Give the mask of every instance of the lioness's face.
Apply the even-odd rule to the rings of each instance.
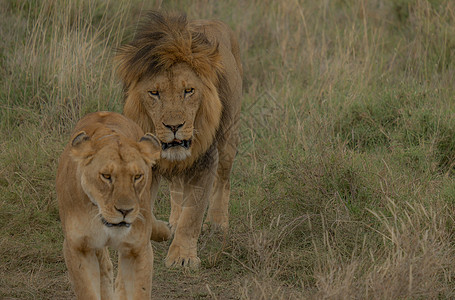
[[[125,139],[119,139],[115,137],[106,136],[98,139],[103,142],[101,146],[94,144],[97,142],[89,140],[79,143],[84,145],[76,145],[73,155],[75,157],[83,157],[85,153],[92,153],[84,159],[80,159],[78,171],[80,175],[80,179],[82,188],[91,201],[98,209],[101,222],[108,227],[129,227],[140,215],[140,200],[149,182],[151,174],[151,167],[150,154],[152,150],[147,150],[152,148],[157,159],[159,156],[159,144],[157,140],[151,148],[148,141],[136,143],[131,142]]]
[[[165,71],[139,82],[137,86],[137,90],[148,115],[151,119],[154,125],[156,135],[161,142],[162,148],[162,158],[172,161],[184,160],[191,155],[191,149],[193,141],[193,137],[197,130],[194,125],[196,115],[203,97],[203,83],[196,73],[184,63],[180,63]]]

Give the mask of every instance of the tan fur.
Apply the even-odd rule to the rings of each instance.
[[[149,239],[164,240],[170,236],[170,232],[165,222],[156,220],[152,212],[153,205],[150,193],[152,183],[152,174],[151,167],[160,156],[160,142],[150,134],[144,135],[141,129],[132,121],[117,113],[100,112],[90,114],[78,122],[71,139],[60,158],[56,182],[59,211],[65,238],[63,247],[65,260],[77,299],[114,299],[113,270],[107,246],[119,250],[119,268],[115,286],[115,299],[150,299],[153,267],[153,254]],[[103,221],[111,224],[130,223],[130,227],[122,226],[107,226]]]
[[[177,15],[163,15],[159,13],[151,13],[131,43],[120,48],[116,57],[118,72],[125,85],[126,95],[124,114],[138,123],[143,130],[156,134],[165,147],[173,143],[182,143],[167,149],[163,148],[161,160],[157,162],[156,170],[171,182],[171,210],[170,223],[175,234],[166,259],[166,266],[184,266],[197,267],[200,261],[197,255],[197,240],[199,236],[205,210],[209,206],[206,222],[226,230],[228,226],[229,178],[238,142],[238,131],[242,86],[242,73],[238,45],[233,33],[226,24],[218,21],[187,21],[185,17]],[[184,147],[182,141],[192,141],[189,148]]]

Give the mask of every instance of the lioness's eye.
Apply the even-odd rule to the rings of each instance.
[[[148,91],[148,93],[149,95],[154,97],[159,96],[159,92],[156,90],[151,90],[153,91]]]
[[[109,174],[102,173],[101,175],[104,179],[111,180],[111,175]]]
[[[134,176],[134,180],[136,181],[142,178],[143,175],[142,174],[138,174]]]
[[[184,90],[185,94],[186,95],[193,94],[194,92],[194,88],[187,88]]]

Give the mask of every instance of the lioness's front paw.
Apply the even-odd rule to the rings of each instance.
[[[171,238],[171,234],[170,226],[167,222],[159,220],[156,220],[153,225],[151,237],[152,240],[159,242],[165,241]]]
[[[197,269],[200,264],[200,260],[196,254],[196,249],[185,249],[184,247],[173,245],[171,245],[169,249],[168,253],[165,259],[165,266],[169,268],[173,268],[188,267],[191,269]]]

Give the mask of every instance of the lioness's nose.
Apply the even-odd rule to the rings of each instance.
[[[121,208],[120,209],[116,207],[114,208],[121,213],[122,213],[123,216],[126,217],[126,215],[132,211],[133,211],[133,208],[129,209],[125,209]]]
[[[168,128],[174,133],[176,133],[178,130],[179,129],[185,124],[185,122],[181,124],[176,125],[172,125],[166,124],[163,122],[163,125],[167,128]]]

